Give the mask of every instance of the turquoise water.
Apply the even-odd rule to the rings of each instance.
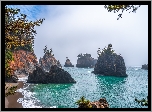
[[[24,108],[28,108],[32,107],[39,108],[48,108],[52,107],[59,108],[76,108],[79,106],[74,103],[82,96],[85,96],[85,98],[91,101],[96,101],[100,99],[101,98],[105,97],[108,102],[110,106],[110,108],[147,108],[145,107],[141,106],[137,103],[134,101],[135,97],[139,99],[146,98],[148,94],[148,72],[149,71],[140,69],[140,67],[128,67],[127,70],[128,77],[124,78],[123,77],[103,76],[96,75],[92,74],[93,68],[83,69],[85,68],[75,68],[77,67],[72,68],[68,67],[68,68],[63,67],[64,70],[68,71],[71,75],[76,81],[78,83],[72,84],[26,84],[28,85],[24,90],[24,97],[22,100],[22,104]]]

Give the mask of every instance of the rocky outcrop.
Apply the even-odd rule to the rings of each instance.
[[[102,98],[98,101],[91,102],[88,100],[84,99],[84,97],[80,97],[82,98],[76,102],[79,106],[78,108],[109,108],[109,105],[105,98]]]
[[[68,58],[67,56],[66,59],[67,57],[64,67],[74,67],[74,65],[72,65],[72,64]]]
[[[111,47],[112,47],[112,44],[110,44],[109,43],[108,48],[104,48],[102,52],[101,52],[99,47],[98,54],[99,56],[93,72],[92,73],[96,74],[100,74],[110,76],[120,76],[125,77],[127,76],[126,72],[126,68],[124,60],[122,56],[118,55],[115,53],[114,52]]]
[[[92,105],[92,108],[109,108],[109,105],[105,98],[102,98],[98,101],[93,102],[89,103]]]
[[[17,83],[18,81],[18,77],[16,75],[12,75],[8,77],[9,76],[5,75],[5,82],[8,83]]]
[[[89,68],[87,67],[91,68],[94,67],[97,61],[97,60],[91,57],[91,54],[86,54],[88,53],[84,54],[82,54],[84,55],[80,54],[76,57],[78,57],[76,67],[83,68]]]
[[[40,83],[44,84],[53,83],[58,83],[58,84],[62,83],[60,84],[65,83],[76,83],[76,82],[67,71],[65,71],[61,68],[60,68],[56,65],[52,65],[49,72],[45,72],[41,67],[37,66],[36,65],[36,70],[34,70],[32,74],[31,72],[28,77],[27,83]]]
[[[143,67],[141,69],[149,70],[148,69],[148,63],[147,65],[145,64],[141,66]]]
[[[32,73],[35,68],[35,66],[38,62],[37,61],[36,54],[35,56],[34,52],[31,52],[23,50],[18,50],[13,52],[13,56],[14,60],[10,62],[10,67],[13,71],[13,74],[11,75],[19,75],[23,73],[27,75],[30,73]]]
[[[52,65],[56,65],[61,68],[62,68],[61,64],[60,64],[59,60],[57,61],[54,56],[54,54],[52,54],[52,49],[49,50],[51,51],[47,50],[47,48],[45,45],[44,54],[43,58],[40,57],[39,62],[39,64],[44,71],[49,71]]]

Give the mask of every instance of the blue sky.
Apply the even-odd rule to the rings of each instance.
[[[46,19],[41,26],[35,28],[37,32],[34,48],[36,54],[38,59],[43,56],[43,49],[46,44],[50,50],[51,47],[55,56],[57,60],[59,60],[63,65],[68,56],[73,64],[76,64],[77,59],[77,55],[81,53],[90,53],[93,58],[97,58],[97,52],[98,48],[102,49],[110,43],[112,43],[115,52],[122,55],[125,61],[126,66],[140,66],[143,64],[148,63],[148,6],[143,5],[134,13],[124,12],[121,19],[117,21],[118,13],[108,12],[103,5],[55,5],[51,6],[51,5],[42,6],[30,5],[31,6],[23,5],[17,5],[19,6],[14,5],[9,7],[17,8],[21,8],[21,13],[26,14],[28,19],[34,21],[41,18],[45,18]]]

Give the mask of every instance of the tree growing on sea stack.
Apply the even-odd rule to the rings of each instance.
[[[107,49],[106,46],[103,50],[102,48],[102,53],[99,48],[97,52],[99,56],[93,72],[91,73],[98,74],[99,74],[111,76],[123,76],[121,77],[127,76],[126,71],[125,63],[123,57],[114,53],[114,50],[112,50],[112,44],[108,44],[108,45]]]

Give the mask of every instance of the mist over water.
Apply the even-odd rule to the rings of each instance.
[[[101,98],[105,97],[108,102],[110,106],[110,108],[148,108],[146,107],[142,107],[137,103],[133,100],[136,98],[140,99],[145,98],[146,98],[148,94],[148,72],[147,70],[143,70],[139,67],[131,67],[127,68],[127,71],[128,77],[124,78],[123,77],[103,76],[96,75],[92,74],[93,68],[75,68],[77,67],[71,68],[67,68],[63,67],[64,70],[68,71],[71,75],[76,81],[78,83],[72,84],[27,84],[28,86],[22,90],[27,93],[23,99],[22,98],[22,103],[24,108],[29,108],[33,107],[38,108],[76,108],[79,106],[75,104],[76,101],[80,99],[81,96],[85,96],[85,98],[91,101],[96,101],[100,99]]]

